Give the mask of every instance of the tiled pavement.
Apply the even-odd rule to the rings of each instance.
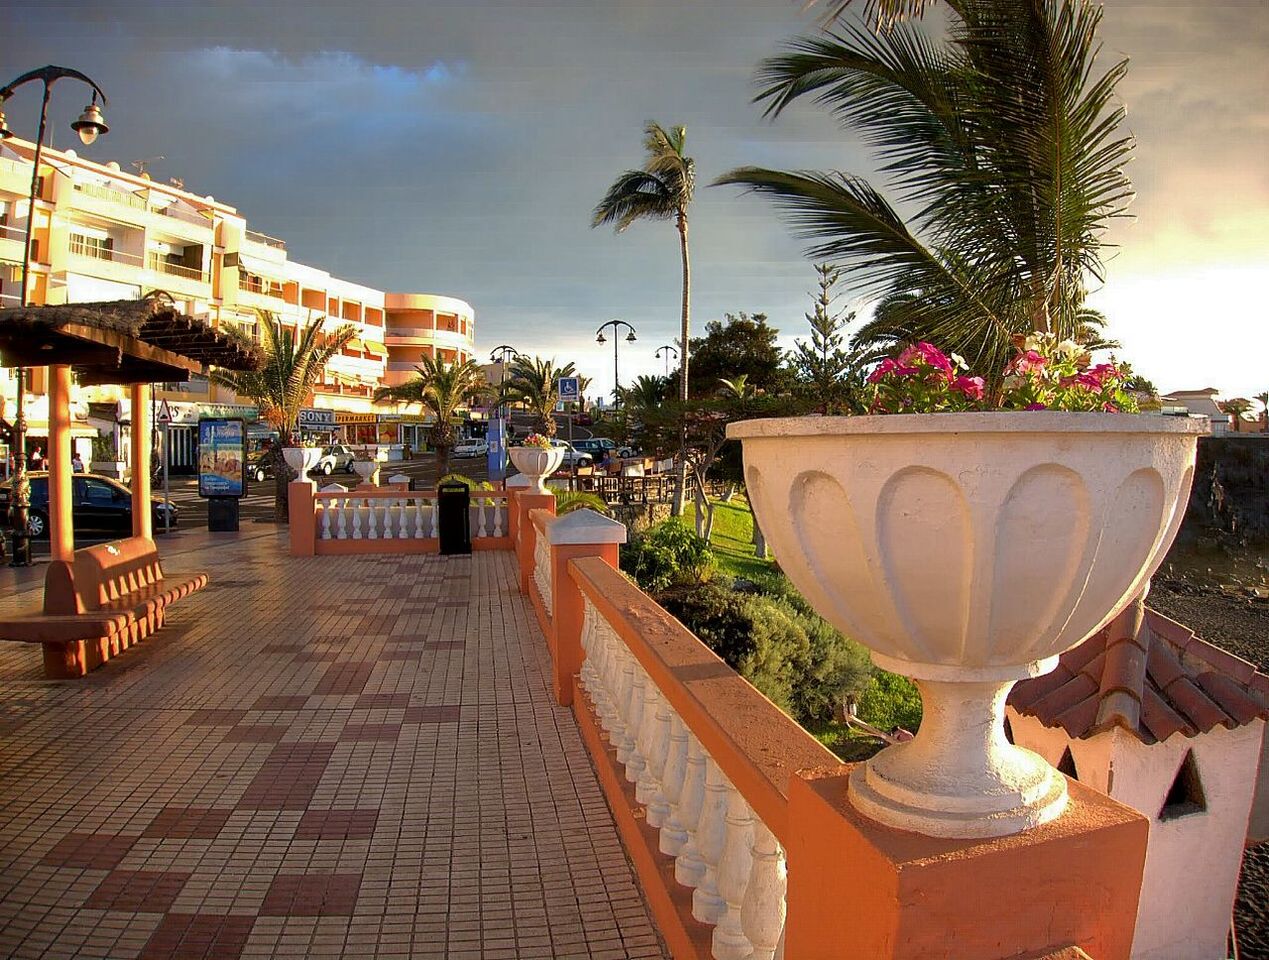
[[[38,647],[0,643],[0,956],[145,958],[352,957],[483,958],[658,958],[664,956],[570,713],[551,703],[543,641],[529,608],[514,590],[512,554],[487,552],[464,558],[285,557],[277,535],[266,528],[203,550],[197,536],[165,545],[169,571],[206,569],[212,585],[172,609],[168,625],[154,638],[81,681],[52,683],[40,678]],[[40,596],[26,584],[5,586],[0,612],[23,608]]]

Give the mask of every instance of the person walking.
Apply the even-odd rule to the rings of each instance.
[[[38,471],[44,469],[44,459],[41,447],[36,444],[30,458],[30,465],[29,469],[33,471]]]
[[[85,465],[81,456],[78,452],[74,452],[72,459],[72,473],[85,473]]]

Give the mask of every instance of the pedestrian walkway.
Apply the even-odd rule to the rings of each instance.
[[[175,606],[160,634],[80,681],[52,682],[41,678],[39,647],[0,643],[0,956],[146,958],[330,957],[381,958],[659,958],[664,956],[570,711],[552,705],[544,641],[529,608],[514,586],[514,555],[289,558],[280,535],[270,529],[197,550],[171,551],[164,563],[172,573],[202,569],[211,573],[210,587]],[[38,604],[39,588],[16,582],[0,601],[0,613]]]

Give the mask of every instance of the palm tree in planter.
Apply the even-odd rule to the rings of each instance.
[[[429,441],[436,450],[438,478],[448,474],[449,454],[457,439],[457,414],[460,409],[491,395],[491,389],[478,365],[472,360],[448,363],[442,359],[425,356],[417,367],[417,376],[397,386],[379,388],[374,392],[373,402],[394,401],[409,404],[416,404],[434,419],[427,433]]]
[[[1223,402],[1222,407],[1223,412],[1230,415],[1233,432],[1240,432],[1244,414],[1251,410],[1252,404],[1247,398],[1232,398]]]
[[[843,25],[801,40],[760,67],[761,99],[774,116],[805,96],[827,106],[853,135],[877,147],[888,190],[848,173],[738,168],[720,179],[774,197],[817,259],[842,264],[858,292],[879,294],[904,348],[873,370],[869,408],[908,414],[751,420],[728,425],[727,436],[742,440],[747,488],[754,512],[785,573],[828,621],[871,648],[876,665],[916,680],[928,718],[914,741],[886,748],[852,774],[849,799],[862,814],[894,827],[946,838],[1014,834],[1058,817],[1066,807],[1066,781],[1037,755],[1007,743],[1003,726],[1005,698],[1016,680],[1052,671],[1058,655],[1094,634],[1138,597],[1172,542],[1193,475],[1198,429],[1185,419],[1067,411],[1115,409],[1099,391],[1124,373],[1111,365],[1091,367],[1078,338],[1088,333],[1084,299],[1089,280],[1102,276],[1101,237],[1131,195],[1123,167],[1132,148],[1114,92],[1127,63],[1097,66],[1099,9],[1087,0],[947,0],[945,41],[906,19],[927,5],[919,0],[873,0],[879,30]],[[952,358],[931,344],[962,356],[977,376],[963,375]]]
[[[1269,391],[1256,394],[1255,399],[1260,403],[1262,408],[1259,417],[1262,432],[1269,433]]]
[[[534,357],[517,356],[508,372],[506,387],[506,396],[510,402],[523,404],[535,418],[535,431],[545,436],[552,437],[558,432],[554,414],[559,399],[558,380],[562,377],[571,377],[575,375],[575,365],[570,362],[561,367],[556,367],[553,359]]]
[[[689,230],[688,209],[694,197],[695,179],[695,161],[685,153],[685,127],[677,126],[667,130],[655,122],[649,122],[645,129],[645,162],[642,169],[624,171],[611,186],[594,211],[592,226],[611,224],[621,233],[638,220],[673,220],[678,233],[681,259],[681,308],[679,401],[686,402],[688,398],[689,368],[691,272],[688,238]],[[681,448],[679,481],[677,485],[673,510],[676,515],[682,511],[686,474],[685,459]]]
[[[275,516],[280,523],[288,520],[287,484],[292,472],[282,457],[282,448],[295,446],[300,412],[322,375],[326,365],[358,332],[353,324],[343,324],[331,331],[323,332],[324,317],[315,318],[303,327],[284,324],[276,313],[257,309],[257,327],[260,332],[260,348],[264,355],[264,364],[259,371],[240,371],[212,370],[210,381],[231,389],[239,397],[255,401],[264,420],[279,433],[280,442],[272,452],[275,483]]]

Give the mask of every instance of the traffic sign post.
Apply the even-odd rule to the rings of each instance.
[[[577,457],[572,449],[573,443],[573,424],[574,414],[570,405],[580,401],[580,388],[579,377],[560,377],[557,382],[559,401],[565,406],[565,414],[568,419],[568,441],[570,449],[570,461],[571,489],[577,490]]]

